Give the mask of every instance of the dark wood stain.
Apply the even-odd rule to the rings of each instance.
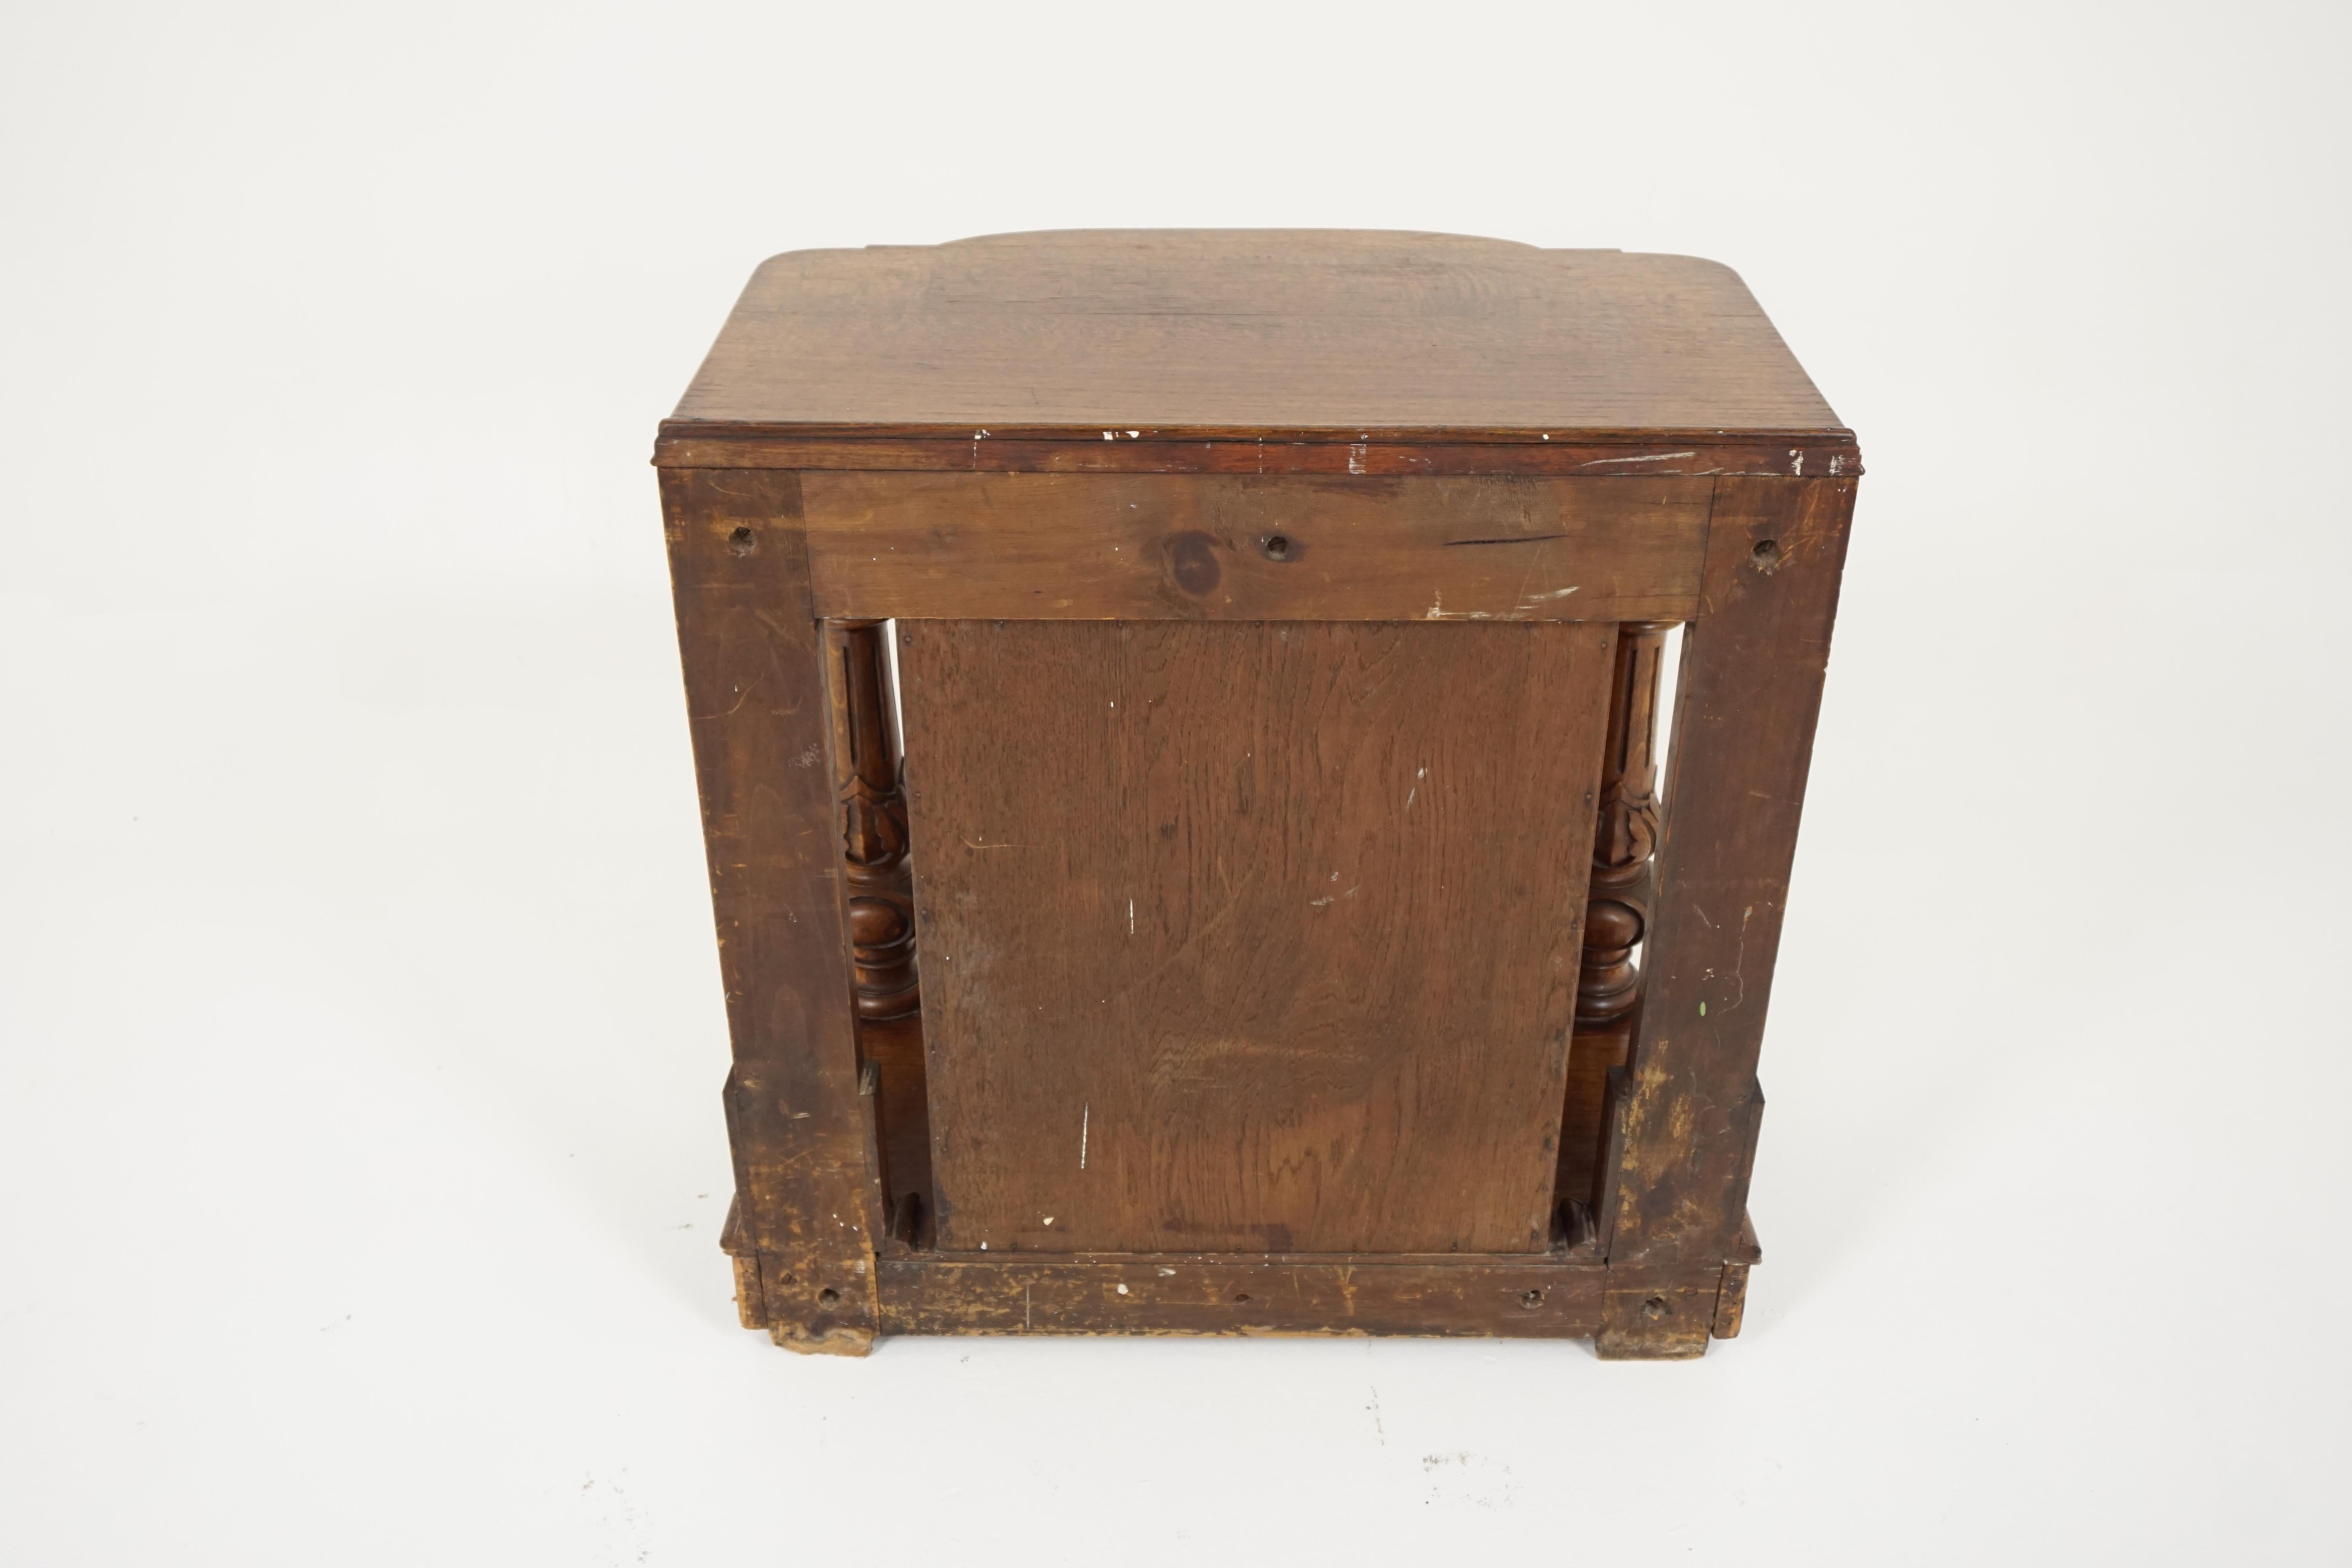
[[[724,1231],[742,1320],[793,1350],[861,1354],[878,1332],[1591,1335],[1603,1358],[1685,1359],[1739,1331],[1757,1247],[1746,1197],[1763,1110],[1758,1062],[1861,455],[1733,275],[1696,258],[1547,250],[1442,236],[1273,232],[1037,235],[778,258],[761,268],[656,448],[734,1065],[724,1095],[737,1188]],[[1670,772],[1656,781],[1658,647],[1670,623],[1687,623]],[[884,622],[893,616],[909,745],[901,771]]]
[[[1552,439],[1489,431],[1479,438],[1425,443],[1386,434],[1354,440],[1334,433],[1296,432],[1282,439],[1221,435],[1213,438],[1139,439],[1105,443],[1079,437],[919,437],[784,433],[775,426],[669,422],[656,448],[655,462],[665,467],[775,468],[804,471],[1215,475],[1260,478],[1599,477],[1858,477],[1862,471],[1859,448],[1849,432],[1703,430],[1643,433],[1635,439],[1607,431],[1584,431]]]
[[[1663,814],[1640,1029],[1616,1114],[1617,1156],[1599,1215],[1614,1261],[1722,1257],[1746,1221],[1746,1190],[1763,1101],[1756,1076],[1854,494],[1850,481],[1719,480],[1700,615],[1685,634],[1667,798]]]
[[[821,475],[803,478],[814,598],[821,614],[848,617],[1302,620],[1608,620],[1686,616],[1696,607],[1713,481],[1685,479],[1272,479],[1200,476]]]
[[[870,1122],[860,1102],[840,856],[819,629],[811,607],[796,478],[788,474],[674,470],[663,474],[663,500],[720,958],[735,1062],[725,1090],[741,1231],[776,1282],[763,1292],[765,1321],[782,1338],[812,1349],[862,1351],[877,1324],[871,1247],[881,1217]]]
[[[1539,1251],[1546,1247],[1591,837],[1613,626],[919,624],[900,629],[926,1004],[941,1247],[1003,1250]]]
[[[938,246],[795,252],[770,258],[755,274],[671,422],[680,437],[702,424],[752,424],[824,433],[1074,437],[1102,445],[1187,434],[1276,437],[1295,432],[1444,439],[1455,433],[1696,430],[1839,431],[1838,421],[1734,272],[1700,258],[1538,247],[1459,236],[1339,231],[1141,231],[1021,233]]]

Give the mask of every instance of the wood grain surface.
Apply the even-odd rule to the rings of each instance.
[[[1608,1188],[1597,1214],[1613,1262],[1684,1261],[1727,1256],[1740,1232],[1763,1096],[1756,1078],[1854,497],[1849,480],[1719,479],[1700,614],[1685,633],[1638,1037],[1614,1103]]]
[[[778,257],[760,268],[657,446],[735,1057],[726,1097],[739,1189],[727,1231],[742,1316],[795,1349],[859,1352],[877,1331],[1593,1334],[1601,1357],[1686,1358],[1739,1330],[1755,1247],[1745,1203],[1763,1105],[1757,1064],[1861,453],[1736,277],[1711,261],[1405,233],[1146,231],[1043,234]],[[1688,622],[1664,812],[1646,796],[1634,698],[1657,684],[1639,658],[1668,621]],[[877,637],[892,619],[908,742],[901,842]],[[899,916],[908,867],[922,991]]]
[[[961,1251],[1527,1252],[1547,1247],[1614,626],[1046,622],[904,622],[899,647],[940,1248]]]
[[[999,1262],[890,1259],[881,1265],[885,1332],[1286,1334],[1424,1334],[1490,1337],[1566,1337],[1593,1333],[1601,1320],[1607,1274],[1599,1264],[1566,1265],[1546,1258],[1276,1260],[1201,1259],[1171,1255],[1113,1262],[1010,1258]]]
[[[1285,479],[1203,476],[824,474],[803,477],[814,603],[822,616],[845,617],[1298,620],[1619,620],[1685,616],[1696,607],[1712,481],[1687,478]]]
[[[1736,273],[1700,258],[1553,249],[1460,236],[1358,231],[1136,231],[1015,233],[936,246],[795,252],[772,258],[758,268],[664,434],[686,439],[700,426],[758,426],[802,433],[1137,441],[1183,436],[1438,439],[1591,432],[1843,434],[1842,427]]]
[[[871,1119],[859,1094],[842,868],[818,626],[811,612],[795,476],[761,472],[670,470],[662,476],[665,518],[719,955],[735,1064],[725,1092],[739,1197],[735,1218],[749,1245],[773,1260],[776,1282],[765,1291],[769,1325],[802,1348],[861,1352],[875,1332],[874,1238],[881,1219]]]
[[[1850,432],[1757,434],[1712,431],[1584,432],[1553,440],[1544,433],[1488,432],[1476,440],[1348,439],[1344,435],[1160,438],[1045,438],[1000,439],[991,431],[931,437],[779,435],[780,426],[672,421],[656,445],[656,466],[772,468],[811,471],[1134,474],[1402,478],[1483,476],[1583,478],[1603,475],[1710,478],[1722,475],[1855,477],[1863,472],[1859,447]]]

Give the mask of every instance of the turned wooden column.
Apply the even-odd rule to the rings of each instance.
[[[908,1017],[919,1011],[906,809],[901,790],[898,740],[885,660],[883,623],[874,621],[827,622],[825,634],[833,671],[835,780],[842,814],[856,1010],[861,1021],[887,1021]]]
[[[1622,622],[1616,647],[1576,1016],[1579,1029],[1605,1028],[1631,1016],[1640,998],[1641,973],[1633,953],[1647,933],[1653,887],[1653,860],[1658,835],[1656,715],[1665,635],[1674,622]]]
[[[825,623],[835,776],[851,952],[851,989],[861,1067],[861,1092],[872,1105],[889,1238],[904,1246],[921,1235],[931,1193],[927,1089],[902,759],[882,621],[848,620]]]

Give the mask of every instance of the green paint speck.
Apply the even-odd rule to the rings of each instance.
[[[1698,1005],[1698,1013],[1701,1017],[1705,1016],[1706,1013],[1706,1005],[1705,1002],[1701,1001]]]

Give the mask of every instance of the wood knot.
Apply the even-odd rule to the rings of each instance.
[[[1205,532],[1191,531],[1171,535],[1168,542],[1171,574],[1178,587],[1191,595],[1202,596],[1216,589],[1223,574],[1215,552],[1215,541]]]

